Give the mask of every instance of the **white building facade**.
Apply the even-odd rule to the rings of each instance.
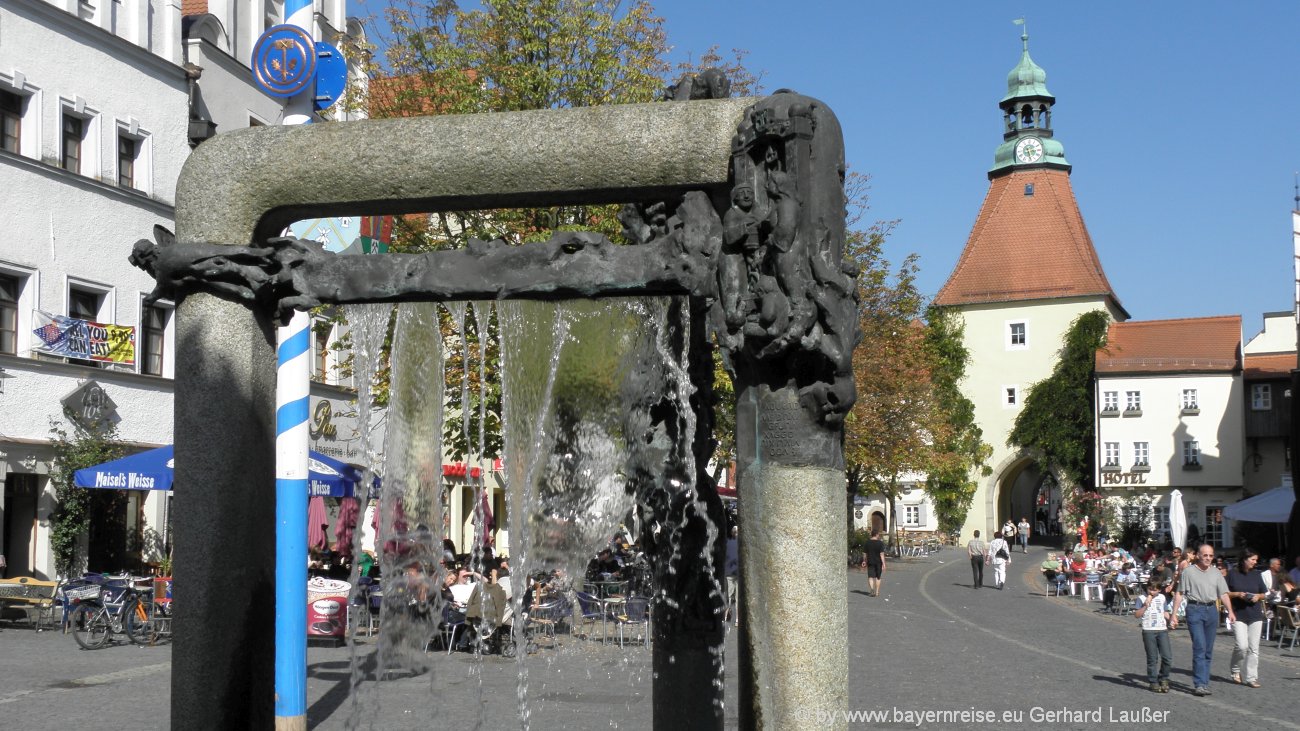
[[[1107,345],[1097,353],[1095,382],[1097,458],[1095,482],[1118,524],[1106,526],[1108,538],[1119,539],[1127,525],[1145,526],[1155,541],[1163,543],[1169,530],[1170,493],[1176,489],[1182,493],[1190,540],[1198,537],[1224,549],[1233,545],[1232,531],[1222,516],[1223,508],[1241,499],[1244,467],[1243,378],[1239,316],[1157,321],[1134,321],[1111,324]]]
[[[254,89],[248,61],[252,43],[267,25],[279,22],[279,0],[0,0],[0,187],[9,234],[0,248],[0,421],[0,550],[8,562],[7,576],[55,577],[49,525],[57,503],[51,479],[51,425],[69,426],[63,407],[90,408],[116,424],[118,439],[133,450],[172,443],[173,375],[176,365],[172,303],[144,304],[154,282],[126,261],[134,242],[159,225],[173,229],[176,180],[192,145],[211,135],[213,120],[220,132],[278,120],[282,103]],[[167,540],[167,494],[130,493],[112,498],[112,520],[97,519],[83,545],[92,570],[140,569],[157,558]],[[45,314],[135,328],[134,363],[101,363],[42,354],[35,332]],[[323,35],[343,26],[344,0],[323,0],[317,9]]]

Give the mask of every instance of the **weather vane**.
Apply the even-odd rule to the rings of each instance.
[[[1013,20],[1013,25],[1022,26],[1022,32],[1021,39],[1024,45],[1024,48],[1027,52],[1027,42],[1028,38],[1026,21],[1023,16]]]

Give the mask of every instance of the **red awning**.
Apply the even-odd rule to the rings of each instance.
[[[464,477],[468,476],[475,479],[481,477],[482,471],[480,467],[469,468],[465,462],[456,462],[442,465],[442,474],[446,477]]]

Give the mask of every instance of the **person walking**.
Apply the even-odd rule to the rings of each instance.
[[[1027,545],[1031,529],[1030,523],[1028,522],[1027,518],[1022,516],[1021,520],[1017,526],[1017,531],[1016,538],[1022,549],[1022,553],[1027,553]]]
[[[868,592],[870,596],[879,596],[885,565],[885,543],[880,539],[880,530],[876,530],[871,533],[870,538],[865,545],[865,558],[868,575]]]
[[[732,526],[731,531],[726,543],[726,549],[724,569],[726,589],[726,608],[724,612],[724,623],[731,618],[734,627],[739,625],[739,562],[738,539],[738,526]]]
[[[1193,646],[1193,694],[1201,697],[1211,695],[1209,687],[1211,662],[1218,623],[1217,599],[1226,607],[1229,621],[1236,622],[1235,613],[1231,605],[1226,581],[1214,564],[1214,548],[1209,544],[1201,544],[1195,554],[1196,561],[1188,566],[1182,573],[1175,593],[1171,628],[1176,629],[1178,610],[1185,606],[1185,615]]]
[[[968,544],[968,556],[971,562],[973,577],[973,589],[981,588],[983,579],[984,566],[988,556],[988,544],[980,538],[980,530],[975,530],[972,540]]]
[[[1009,553],[1011,549],[1006,539],[999,533],[995,532],[994,539],[988,544],[988,552],[991,557],[995,587],[1000,590],[1004,587],[1007,567],[1010,563]]]
[[[1137,598],[1135,616],[1141,620],[1142,635],[1146,657],[1149,688],[1152,692],[1168,693],[1169,679],[1172,663],[1172,656],[1168,630],[1171,614],[1164,591],[1165,586],[1152,579],[1146,586],[1146,595]]]
[[[1252,688],[1261,688],[1258,681],[1259,645],[1264,619],[1263,605],[1268,591],[1260,571],[1255,570],[1259,557],[1257,550],[1246,548],[1236,568],[1229,570],[1226,580],[1233,612],[1237,618],[1232,625],[1235,642],[1231,664],[1232,680]]]
[[[1001,535],[1007,542],[1009,546],[1015,542],[1017,533],[1016,526],[1010,517],[1008,517],[1002,526]]]

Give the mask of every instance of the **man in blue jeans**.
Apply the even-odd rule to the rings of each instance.
[[[1197,550],[1194,563],[1190,564],[1183,572],[1174,598],[1171,628],[1176,628],[1178,609],[1185,605],[1186,620],[1193,644],[1193,694],[1199,696],[1210,696],[1209,684],[1211,661],[1218,624],[1218,610],[1216,599],[1227,609],[1229,622],[1235,622],[1235,617],[1229,600],[1227,584],[1222,574],[1214,565],[1214,548],[1208,544],[1201,544]]]

